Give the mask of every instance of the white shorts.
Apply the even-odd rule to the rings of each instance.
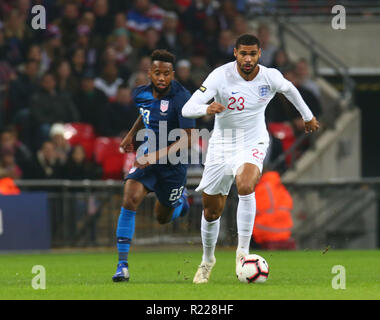
[[[237,151],[232,150],[229,152],[224,151],[223,157],[221,154],[221,149],[209,148],[201,181],[199,185],[196,189],[197,192],[204,192],[210,195],[222,194],[223,195],[228,195],[239,169],[244,163],[250,163],[256,165],[259,169],[261,174],[263,168],[263,164],[269,144],[266,142],[262,142],[253,144],[243,150]]]

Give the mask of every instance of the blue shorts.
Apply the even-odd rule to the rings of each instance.
[[[160,203],[167,207],[174,208],[180,204],[179,201],[186,184],[187,172],[187,166],[181,165],[171,166],[173,165],[155,164],[142,169],[136,169],[128,174],[125,180],[132,179],[140,182],[150,191],[155,193]]]

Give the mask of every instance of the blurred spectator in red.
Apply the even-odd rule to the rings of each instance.
[[[194,0],[175,0],[176,8],[179,13],[183,13],[184,12],[189,8],[193,1]]]
[[[107,136],[119,136],[123,131],[131,129],[139,114],[138,108],[134,105],[130,88],[125,85],[123,85],[118,88],[115,102],[110,103],[107,109]]]
[[[73,147],[70,153],[67,161],[62,170],[62,178],[65,179],[75,180],[92,179],[100,179],[102,175],[102,170],[101,166],[96,165],[95,163],[86,159],[86,154],[83,146],[78,144]]]
[[[118,69],[116,63],[109,62],[104,65],[101,76],[96,78],[95,81],[95,87],[103,92],[108,98],[108,99],[112,100],[116,97],[117,89],[123,82],[123,80],[119,77],[118,76]]]
[[[261,64],[265,66],[271,66],[271,65],[273,61],[274,55],[277,50],[277,49],[271,42],[271,32],[270,28],[266,25],[265,24],[261,24],[258,28],[258,37],[260,41],[261,51],[261,56],[259,62]]]
[[[128,12],[127,17],[128,29],[133,32],[142,33],[148,29],[148,28],[152,28],[160,32],[162,30],[163,20],[165,13],[165,11],[156,5],[150,2],[150,0],[134,0],[133,8]]]
[[[78,109],[79,113],[79,121],[85,123],[91,124],[94,128],[96,135],[105,135],[105,125],[104,120],[106,115],[106,111],[108,99],[104,92],[100,90],[95,87],[95,73],[88,69],[85,73],[81,81],[81,88],[75,96],[74,101]]]
[[[198,88],[194,82],[191,78],[191,64],[189,60],[182,59],[177,62],[175,72],[176,77],[177,81],[181,83],[186,89],[190,91],[190,93],[194,93]]]

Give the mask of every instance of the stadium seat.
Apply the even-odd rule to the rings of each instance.
[[[94,129],[91,124],[75,122],[73,123],[66,123],[64,126],[64,137],[69,141],[70,145],[74,145],[78,144],[82,145],[85,150],[87,160],[91,160],[93,156],[95,137],[96,137]]]
[[[122,138],[114,137],[96,137],[94,145],[94,159],[98,164],[102,165],[103,171],[103,175],[102,179],[115,179],[119,180],[123,178],[123,173],[129,171],[133,164],[135,159],[135,153],[120,153],[119,146]]]
[[[94,160],[98,163],[100,164],[104,162],[105,158],[110,156],[113,155],[118,155],[120,154],[119,150],[119,146],[121,141],[121,138],[115,137],[98,137],[95,139],[94,146]]]

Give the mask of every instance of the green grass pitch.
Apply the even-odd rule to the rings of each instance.
[[[161,300],[221,300],[292,299],[300,300],[307,299],[315,300],[322,299],[380,299],[380,251],[360,251],[330,250],[326,252],[318,251],[255,251],[269,262],[270,272],[268,281],[263,284],[244,284],[239,282],[234,274],[235,262],[234,250],[217,249],[216,256],[217,261],[208,284],[196,285],[191,282],[201,258],[201,249],[194,250],[155,251],[137,250],[131,252],[129,261],[131,278],[130,282],[112,283],[111,278],[115,270],[116,253],[105,252],[101,253],[56,253],[34,254],[0,254],[0,299],[73,299],[77,300],[94,299]],[[31,273],[34,265],[42,265],[46,271],[46,290],[36,290],[32,288],[32,280],[37,274]],[[345,267],[346,288],[337,290],[332,287],[333,278],[339,274],[331,272],[335,264]]]

